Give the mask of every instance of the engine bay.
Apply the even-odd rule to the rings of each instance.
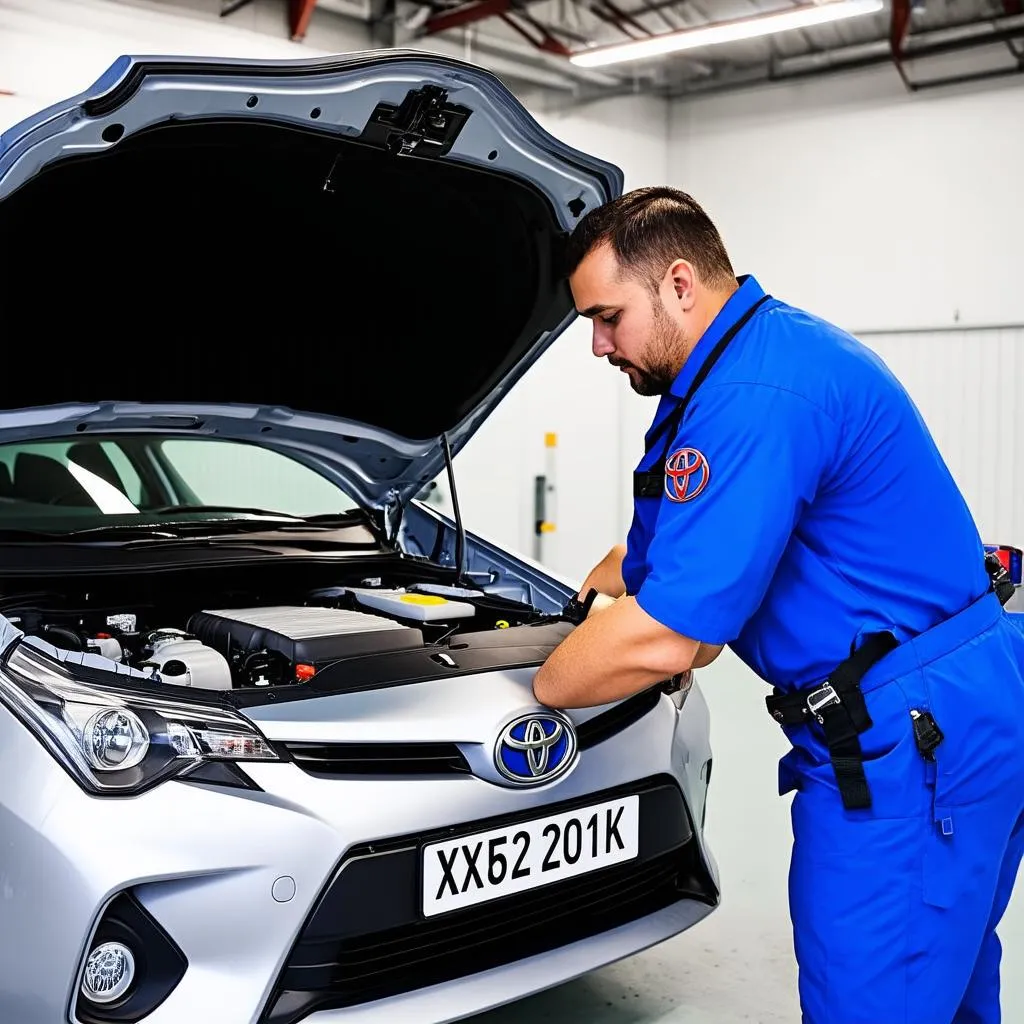
[[[417,580],[405,565],[399,573],[351,576],[351,582],[324,579],[324,569],[291,567],[286,575],[268,566],[229,570],[226,576],[200,570],[96,578],[75,587],[64,577],[65,593],[25,587],[0,593],[0,613],[26,634],[63,650],[89,652],[142,671],[155,683],[222,691],[303,686],[312,683],[327,669],[345,661],[393,653],[446,649],[459,639],[551,621],[526,602],[432,579],[429,569]]]

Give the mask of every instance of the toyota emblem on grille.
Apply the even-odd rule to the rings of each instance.
[[[532,713],[515,718],[502,732],[495,747],[495,764],[502,776],[514,784],[522,786],[545,783],[557,778],[572,766],[577,748],[575,732],[571,723],[565,718],[549,713]]]

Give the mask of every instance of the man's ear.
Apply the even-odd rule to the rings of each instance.
[[[697,275],[693,266],[687,260],[677,259],[671,264],[666,273],[663,288],[669,293],[666,297],[679,304],[682,311],[687,312],[691,309],[695,301]]]

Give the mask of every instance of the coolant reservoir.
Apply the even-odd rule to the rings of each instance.
[[[438,594],[413,593],[403,589],[382,589],[348,588],[361,605],[401,618],[422,622],[431,622],[472,617],[477,611],[472,604],[447,598]]]
[[[150,641],[147,659],[139,667],[152,669],[154,674],[159,680],[177,685],[219,690],[232,689],[232,679],[228,662],[219,652],[203,644],[197,639],[178,630],[157,631]]]

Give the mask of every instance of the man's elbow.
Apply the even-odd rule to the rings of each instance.
[[[697,669],[706,667],[713,663],[721,653],[725,645],[718,645],[701,643],[698,649],[691,668]]]
[[[560,702],[564,695],[560,695],[549,679],[549,674],[545,673],[542,665],[535,674],[533,681],[533,696],[536,702],[546,707],[555,708],[560,706]]]
[[[647,645],[642,657],[643,669],[657,680],[670,678],[675,675],[691,670],[695,665],[700,647],[699,643],[681,635],[665,631]]]

